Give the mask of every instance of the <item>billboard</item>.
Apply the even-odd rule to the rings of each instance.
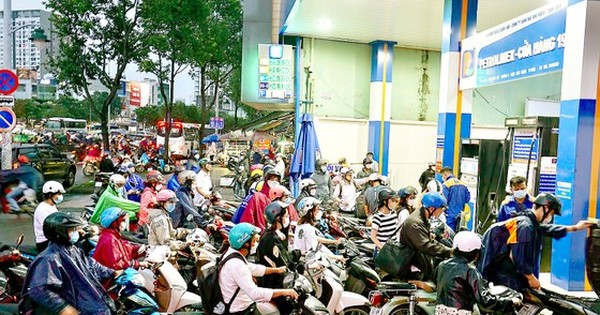
[[[140,83],[138,82],[129,82],[130,103],[131,106],[141,106],[141,92]]]

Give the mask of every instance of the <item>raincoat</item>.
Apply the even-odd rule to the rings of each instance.
[[[448,203],[448,207],[446,211],[446,224],[452,229],[456,231],[457,229],[456,225],[459,223],[458,220],[460,217],[461,212],[465,209],[466,204],[470,201],[470,193],[468,189],[463,182],[457,179],[452,176],[449,176],[443,185],[443,193],[446,198]]]
[[[239,222],[244,222],[252,224],[257,227],[263,230],[267,227],[267,224],[264,211],[267,206],[271,201],[269,197],[269,184],[264,184],[260,192],[256,192],[250,199],[246,208]]]
[[[60,245],[50,241],[48,248],[37,256],[30,266],[23,287],[22,297],[27,300],[21,304],[21,311],[33,311],[33,314],[57,314],[67,306],[70,305],[77,309],[81,314],[104,314],[108,315],[114,312],[115,308],[114,304],[106,291],[102,286],[101,282],[114,276],[114,270],[103,266],[94,260],[86,256],[79,247],[72,245]]]
[[[181,227],[184,223],[188,221],[187,218],[189,215],[193,215],[193,221],[202,228],[206,225],[203,216],[199,213],[197,209],[193,203],[193,193],[191,187],[185,186],[181,186],[179,190],[175,193],[179,201],[177,202],[175,210],[169,214],[173,222],[173,227]]]
[[[320,170],[316,170],[311,177],[315,181],[317,185],[316,198],[322,201],[329,200],[331,193],[332,188],[331,179],[330,175],[326,172],[321,172]]]
[[[254,192],[252,192],[246,196],[236,211],[231,220],[231,222],[235,223],[236,224],[240,223],[242,217],[247,207],[249,201],[252,197],[254,194]]]
[[[112,228],[104,228],[101,233],[93,257],[99,263],[109,268],[117,270],[123,270],[131,267],[135,269],[139,268],[139,262],[135,260],[145,255],[138,253],[140,245],[135,245],[121,238],[121,234]]]
[[[174,229],[172,223],[171,219],[168,214],[164,211],[159,209],[150,209],[149,221],[148,244],[151,246],[164,245],[168,245],[173,240],[181,239],[187,234],[187,230],[182,228]]]
[[[144,189],[145,185],[142,179],[139,175],[135,174],[131,174],[124,187],[125,187],[125,191],[137,190],[138,194],[128,193],[127,196],[128,199],[136,202],[140,202],[141,198],[141,193]]]
[[[501,205],[500,209],[498,212],[497,222],[503,222],[517,215],[522,212],[527,211],[532,209],[534,205],[530,195],[528,194],[525,199],[523,203],[519,203],[511,196],[504,200]]]
[[[567,227],[549,224],[540,224],[532,211],[527,211],[507,221],[494,224],[487,230],[483,237],[483,250],[477,269],[482,273],[483,277],[497,285],[503,285],[519,291],[529,287],[525,275],[532,274],[537,277],[539,276],[540,259],[541,255],[543,238],[547,236],[559,239],[567,235]]]
[[[176,192],[178,191],[180,187],[180,183],[179,183],[177,174],[173,174],[169,180],[167,184],[167,189],[172,190],[170,191]]]
[[[116,190],[110,185],[108,186],[97,202],[94,212],[90,220],[91,223],[98,224],[100,223],[100,218],[103,211],[111,207],[117,207],[127,212],[128,212],[130,221],[136,221],[137,219],[136,215],[139,211],[140,207],[139,203],[122,198]]]
[[[149,209],[153,208],[158,202],[156,198],[157,193],[154,188],[146,187],[143,192],[141,196],[140,209],[138,213],[138,223],[140,226],[148,224],[149,220],[148,217],[149,213]]]

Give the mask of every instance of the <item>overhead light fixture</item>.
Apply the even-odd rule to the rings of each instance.
[[[331,30],[333,26],[333,23],[331,19],[329,18],[321,18],[318,22],[318,26],[321,31],[325,31],[326,32]]]

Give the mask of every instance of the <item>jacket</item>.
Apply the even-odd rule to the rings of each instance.
[[[111,207],[118,207],[127,212],[128,212],[130,221],[137,221],[137,213],[139,212],[140,204],[136,202],[128,200],[119,196],[119,193],[109,184],[104,192],[98,200],[93,214],[90,220],[91,223],[98,224],[100,223],[100,218],[103,211]]]
[[[23,287],[22,297],[31,303],[20,303],[21,311],[33,310],[33,314],[57,314],[67,306],[70,305],[77,309],[81,314],[104,314],[108,315],[115,311],[115,305],[101,284],[102,281],[109,279],[114,276],[114,270],[103,266],[91,258],[87,257],[79,247],[72,245],[60,245],[50,241],[48,248],[37,256],[30,266]],[[28,304],[33,308],[29,309]]]
[[[240,222],[244,222],[252,224],[262,230],[266,228],[267,224],[265,216],[264,211],[267,206],[271,201],[268,196],[269,190],[268,184],[265,183],[262,188],[260,192],[256,192],[250,199],[246,208],[241,218]]]
[[[149,218],[148,241],[149,246],[164,245],[168,246],[171,241],[183,238],[187,233],[186,229],[181,228],[175,229],[169,216],[165,211],[158,209],[150,209]]]
[[[460,214],[464,209],[466,204],[470,201],[470,193],[468,189],[463,182],[457,179],[452,176],[449,176],[442,186],[443,186],[443,193],[446,198],[448,203],[448,207],[446,211],[447,225],[451,228],[456,231],[457,229],[456,225],[457,225]]]
[[[416,254],[413,260],[413,264],[423,272],[426,278],[432,277],[433,271],[433,267],[432,258],[448,258],[452,252],[452,249],[435,240],[431,233],[429,221],[426,219],[423,208],[419,211],[413,211],[404,222],[400,234],[400,242],[414,250]]]
[[[169,214],[173,222],[173,227],[180,227],[188,221],[187,216],[192,215],[194,223],[202,227],[206,225],[203,217],[198,211],[193,202],[193,193],[190,187],[184,185],[176,192],[176,196],[179,200],[176,205],[175,210]]]
[[[422,192],[426,191],[427,187],[427,184],[430,180],[435,179],[435,171],[434,171],[429,168],[422,172],[422,174],[419,179],[419,183],[422,189]]]
[[[167,184],[167,189],[168,189],[174,192],[177,192],[181,186],[178,180],[178,178],[177,174],[173,174],[169,180]]]
[[[567,227],[549,224],[540,224],[532,211],[527,211],[507,221],[494,224],[483,235],[483,249],[478,268],[484,278],[498,285],[504,285],[520,292],[529,286],[523,275],[532,274],[538,278],[543,238],[547,236],[559,239],[567,235]]]
[[[148,224],[149,209],[153,208],[158,202],[156,198],[157,193],[154,189],[150,187],[146,187],[142,193],[141,197],[140,208],[138,215],[138,223],[140,226]]]
[[[534,205],[530,195],[528,194],[525,199],[523,203],[519,203],[511,196],[505,199],[502,203],[500,208],[498,212],[497,222],[503,222],[525,211],[531,210]]]
[[[437,267],[434,279],[437,291],[436,304],[440,304],[458,309],[472,311],[475,304],[488,310],[509,310],[513,302],[508,298],[501,298],[490,294],[488,288],[488,284],[482,277],[478,270],[464,258],[456,256],[444,261]]]
[[[311,177],[317,184],[316,194],[316,198],[322,201],[330,200],[331,192],[331,178],[327,172],[321,172],[318,170],[316,170]]]
[[[284,232],[269,230],[261,237],[257,251],[257,262],[262,265],[273,268],[285,266],[290,262],[290,257],[287,245],[287,238],[285,238]],[[283,283],[284,275],[280,274],[275,274],[271,275],[266,275],[260,278],[259,279],[259,286],[269,288],[283,288]]]
[[[234,214],[231,220],[234,224],[236,224],[240,223],[240,221],[247,207],[249,201],[252,197],[255,194],[252,192],[246,196],[240,204],[240,205]]]
[[[127,197],[128,199],[136,202],[140,202],[141,194],[141,193],[144,189],[145,185],[142,179],[139,175],[135,174],[131,174],[124,187],[125,187],[125,191],[128,192],[132,190],[138,190],[137,194],[131,193],[127,193]]]
[[[131,267],[135,269],[139,268],[139,262],[136,260],[144,255],[137,253],[141,245],[135,245],[121,238],[121,235],[114,228],[104,228],[101,233],[93,256],[96,261],[102,265],[115,270],[123,270]]]

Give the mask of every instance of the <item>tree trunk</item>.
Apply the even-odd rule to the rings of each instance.
[[[100,116],[101,116],[101,129],[102,139],[104,150],[110,150],[109,137],[109,129],[108,114],[108,110],[104,108],[109,107],[105,105],[107,104],[103,104],[102,112]]]
[[[205,128],[206,114],[207,101],[206,96],[206,66],[202,66],[200,69],[200,90],[201,96],[200,94],[201,100],[201,117],[199,133],[199,143],[198,152],[201,157],[203,156],[203,149],[202,140]]]
[[[236,128],[238,124],[238,117],[239,103],[236,102],[235,106],[234,117],[234,122]],[[233,127],[230,129],[232,130],[235,128]]]

